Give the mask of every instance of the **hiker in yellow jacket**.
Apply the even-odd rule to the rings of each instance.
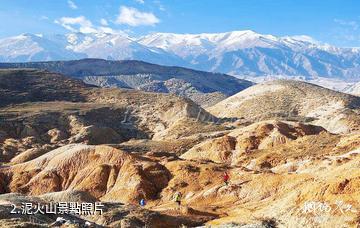
[[[180,207],[181,203],[181,196],[182,198],[181,192],[176,192],[174,196],[174,200]]]

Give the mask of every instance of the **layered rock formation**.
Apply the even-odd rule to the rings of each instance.
[[[131,90],[101,89],[87,86],[79,81],[66,79],[62,76],[42,71],[30,70],[10,70],[0,73],[0,94],[2,98],[0,103],[3,107],[0,111],[0,118],[4,121],[0,122],[1,133],[0,138],[0,151],[2,155],[0,161],[9,161],[21,152],[26,152],[22,157],[14,160],[26,161],[26,157],[34,158],[34,154],[41,154],[57,147],[71,143],[101,144],[110,143],[120,143],[132,139],[140,138],[144,139],[151,138],[155,139],[176,138],[180,135],[188,134],[186,126],[190,127],[195,120],[198,127],[193,132],[209,131],[224,128],[215,124],[216,118],[189,100],[170,95],[139,92]],[[56,85],[55,89],[45,89],[50,88]],[[9,80],[14,77],[17,80]]]
[[[100,200],[121,202],[124,203],[135,203],[142,198],[148,199],[152,199],[156,198],[158,193],[166,186],[170,178],[169,172],[160,164],[149,161],[142,161],[134,156],[110,147],[102,146],[98,146],[78,145],[70,144],[47,153],[33,160],[13,166],[3,172],[10,181],[5,184],[8,188],[8,192],[17,192],[25,194],[36,195],[67,190],[74,190],[86,192],[93,197]]]
[[[131,60],[115,61],[100,59],[81,59],[83,60],[23,63],[0,63],[0,68],[33,68],[52,71],[70,76],[74,78],[80,79],[87,83],[101,87],[130,88],[148,92],[170,93],[189,98],[198,104],[205,106],[212,105],[254,84],[250,81],[239,79],[229,75],[202,71],[198,71],[186,68],[178,67],[163,66],[140,61]]]
[[[205,141],[195,146],[181,156],[182,158],[189,159],[197,159],[210,160],[216,162],[229,163],[234,165],[240,162],[239,161],[240,157],[249,157],[254,152],[258,150],[263,150],[275,148],[275,147],[286,144],[306,136],[315,135],[322,133],[326,134],[326,130],[321,127],[296,123],[275,121],[262,121],[264,122],[259,122],[246,127],[234,130],[230,133],[222,137]]]
[[[213,114],[220,117],[241,118],[256,121],[270,119],[277,119],[299,121],[303,121],[324,127],[329,131],[336,133],[345,133],[359,129],[360,123],[360,98],[355,96],[333,91],[319,86],[298,81],[278,80],[256,85],[222,101],[207,109]]]
[[[67,222],[67,226],[82,226],[86,223],[100,227],[179,227],[183,226],[261,227],[359,227],[360,195],[360,133],[357,128],[358,124],[359,101],[357,97],[343,94],[299,82],[283,81],[254,86],[210,108],[209,113],[190,100],[169,95],[126,90],[96,88],[45,71],[29,70],[10,70],[0,74],[0,93],[1,97],[0,120],[0,227],[21,226],[25,227],[48,226],[54,223],[59,215],[35,215],[9,214],[12,202],[20,208],[22,202],[44,203],[65,201],[74,202],[103,202],[105,206],[103,215],[61,215]],[[174,195],[182,194],[180,206],[174,202]],[[54,81],[56,85],[56,90],[46,90]],[[140,198],[146,201],[146,206],[138,206]],[[42,96],[30,95],[39,88]],[[224,173],[229,174],[229,180],[225,184]],[[19,79],[6,82],[10,78],[16,78],[19,74]]]

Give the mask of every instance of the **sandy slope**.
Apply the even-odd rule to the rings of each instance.
[[[249,88],[235,95],[224,100],[208,109],[209,112],[220,117],[229,117],[244,118],[248,120],[257,121],[267,119],[300,120],[324,127],[329,131],[336,133],[344,133],[360,129],[360,98],[343,93],[337,92],[304,82],[296,81],[279,80],[256,85]]]

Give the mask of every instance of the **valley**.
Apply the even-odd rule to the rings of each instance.
[[[174,94],[155,91],[144,91],[127,88],[104,88],[84,83],[80,73],[75,74],[64,71],[79,69],[83,61],[67,62],[48,62],[45,68],[36,67],[35,62],[24,65],[19,64],[17,69],[0,69],[0,227],[45,227],[53,225],[58,216],[50,214],[26,216],[19,214],[10,214],[12,204],[20,205],[25,202],[39,203],[62,202],[103,202],[104,214],[74,216],[70,214],[61,215],[67,222],[61,227],[80,227],[87,223],[94,227],[208,227],[359,227],[360,195],[360,97],[330,90],[319,86],[299,81],[279,80],[241,87],[246,81],[235,80],[216,85],[216,91],[226,90],[228,83],[234,85],[234,90],[215,104],[202,107],[194,100]],[[197,77],[192,77],[191,85],[200,90],[199,84],[204,84],[204,92],[211,92],[211,80],[197,84]],[[180,206],[174,200],[174,196],[181,192]],[[328,209],[319,211],[313,205],[326,205]],[[199,78],[212,76],[195,71]],[[105,61],[92,60],[97,64],[109,64]],[[101,71],[102,67],[94,66],[93,71]],[[135,63],[135,67],[153,66]],[[69,67],[65,64],[76,64],[79,68]],[[106,75],[98,72],[90,72],[95,75]],[[147,203],[141,207],[140,200]],[[133,64],[126,69],[133,70]],[[226,172],[228,180],[223,179]]]

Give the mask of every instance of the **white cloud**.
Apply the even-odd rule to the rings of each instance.
[[[144,4],[146,2],[143,0],[135,0],[136,2],[140,4]]]
[[[60,25],[66,29],[72,32],[91,33],[104,33],[119,34],[128,35],[123,31],[119,30],[115,30],[107,26],[108,24],[106,20],[102,19],[100,20],[101,26],[94,26],[92,22],[85,17],[84,16],[81,16],[77,17],[63,17],[54,21],[55,23]]]
[[[148,12],[142,12],[138,10],[135,8],[122,6],[120,9],[120,13],[116,19],[116,23],[121,24],[126,24],[132,26],[149,25],[153,26],[161,21],[152,13]]]
[[[166,11],[165,7],[162,5],[160,5],[159,8],[159,10],[164,11]]]
[[[296,40],[308,42],[316,44],[320,44],[320,42],[312,37],[307,35],[293,35],[295,36],[291,36],[288,38],[296,39]]]
[[[67,2],[69,7],[72,9],[77,9],[78,7],[72,0],[68,0]]]
[[[359,17],[352,20],[334,19],[334,22],[339,26],[334,27],[333,29],[334,37],[339,43],[343,43],[347,46],[349,44],[345,43],[348,41],[353,42],[360,40],[360,33],[359,35],[360,29],[360,17]]]
[[[94,28],[92,22],[87,19],[83,16],[78,16],[80,17],[63,17],[58,20],[55,20],[55,23],[59,24],[65,28],[73,32],[92,33],[96,32],[98,31]]]
[[[354,30],[358,30],[359,26],[358,22],[356,21],[348,21],[340,19],[334,19],[334,22],[340,25],[349,27],[353,30],[356,31]]]
[[[40,18],[40,20],[49,20],[49,17],[42,15]]]
[[[108,27],[101,26],[97,28],[97,32],[100,33],[108,33],[112,34],[119,33],[119,32],[113,30],[112,28]]]
[[[104,26],[108,26],[108,23],[106,19],[102,18],[101,17],[100,24]]]
[[[159,0],[155,0],[154,2],[157,6],[158,4],[159,10],[163,11],[167,11],[166,10],[165,8]]]

